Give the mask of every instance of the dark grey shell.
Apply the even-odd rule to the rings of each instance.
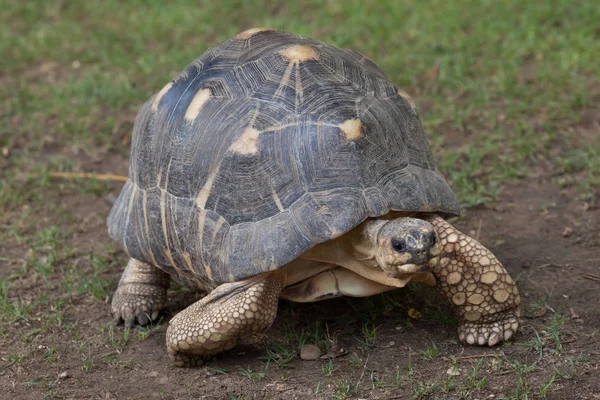
[[[109,233],[132,257],[155,265],[185,281],[189,278],[215,284],[238,280],[279,267],[291,261],[316,244],[335,238],[355,227],[367,218],[385,215],[391,210],[437,212],[449,215],[460,215],[459,203],[437,169],[413,102],[389,81],[378,67],[359,53],[281,31],[257,29],[245,32],[209,50],[187,67],[183,73],[145,103],[137,116],[134,127],[128,180],[108,217]]]

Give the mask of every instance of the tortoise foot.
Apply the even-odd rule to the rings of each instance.
[[[115,293],[112,300],[111,308],[114,318],[116,324],[124,323],[126,327],[132,327],[136,322],[142,326],[146,325],[158,318],[160,312],[164,309],[169,281],[169,275],[157,268],[137,260],[131,259],[121,278],[118,288]]]
[[[503,317],[493,322],[485,323],[475,323],[466,321],[460,324],[458,330],[459,341],[472,345],[493,346],[499,344],[502,340],[507,341],[515,334],[519,326],[518,316],[511,312],[507,312],[504,316],[497,315],[494,317]]]
[[[189,368],[199,367],[209,361],[211,357],[176,351],[172,353],[169,347],[169,357],[176,367]]]

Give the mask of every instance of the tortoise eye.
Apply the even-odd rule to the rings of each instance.
[[[394,250],[400,253],[406,252],[407,250],[406,242],[402,239],[393,238],[391,242],[391,244]]]

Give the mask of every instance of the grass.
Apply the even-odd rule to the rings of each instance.
[[[107,238],[104,218],[119,184],[93,179],[57,180],[49,172],[125,173],[134,116],[143,102],[210,46],[254,25],[285,29],[362,52],[376,62],[393,82],[414,96],[438,164],[463,206],[494,205],[508,184],[523,181],[540,169],[548,171],[558,188],[577,188],[581,202],[597,208],[600,182],[600,138],[591,122],[597,114],[600,91],[600,39],[597,27],[600,9],[593,1],[467,1],[463,3],[441,1],[319,1],[254,3],[231,0],[204,2],[115,1],[75,2],[6,0],[0,22],[0,312],[0,340],[7,353],[0,353],[2,365],[16,365],[34,376],[10,378],[33,387],[47,387],[49,397],[62,389],[55,381],[55,369],[66,364],[92,377],[104,367],[141,370],[143,363],[120,356],[128,346],[163,344],[164,325],[128,330],[110,326],[107,302],[126,258]],[[409,285],[406,291],[386,294],[376,299],[350,300],[344,312],[326,321],[301,320],[286,314],[281,337],[266,346],[262,362],[237,371],[248,384],[267,379],[268,368],[278,371],[283,381],[295,373],[300,348],[306,343],[317,344],[325,354],[342,346],[335,342],[335,330],[351,330],[357,340],[343,349],[351,355],[316,365],[316,392],[335,398],[360,396],[355,388],[369,354],[390,341],[382,324],[391,321],[403,332],[435,326],[454,332],[457,322],[447,307],[418,286]],[[505,393],[513,399],[550,396],[559,384],[578,378],[578,370],[590,362],[564,356],[569,320],[557,312],[547,324],[525,331],[521,357],[461,364],[461,376],[445,376],[447,357],[434,342],[408,354],[408,360],[380,371],[367,371],[361,389],[411,391],[414,397],[465,395],[492,390],[499,376],[510,376],[513,384]],[[548,295],[528,315],[547,310]],[[212,367],[213,374],[230,374],[232,369]],[[424,371],[437,367],[438,374],[430,380]],[[36,365],[48,365],[53,369],[36,372]],[[400,339],[394,337],[397,351],[404,351]],[[173,291],[172,295],[181,300],[185,294]]]
[[[421,358],[426,361],[431,361],[436,359],[440,356],[440,352],[436,345],[433,343],[430,345],[426,345],[425,349],[421,351],[420,350]]]
[[[321,368],[322,375],[325,377],[329,377],[332,376],[335,370],[334,364],[332,359],[330,359],[327,364],[323,365]]]
[[[18,141],[28,141],[27,152],[38,152],[45,146],[39,135],[68,142],[87,154],[109,151],[115,146],[109,134],[96,135],[91,132],[111,132],[125,112],[133,115],[139,104],[209,46],[251,25],[267,25],[313,36],[336,45],[353,47],[374,59],[394,82],[413,93],[422,109],[422,116],[442,169],[465,206],[496,199],[503,183],[525,175],[528,163],[547,156],[555,142],[564,140],[565,150],[555,159],[562,171],[557,178],[564,184],[577,184],[588,199],[598,181],[598,139],[580,148],[573,134],[561,130],[562,120],[578,120],[580,111],[591,105],[595,94],[590,90],[600,73],[595,57],[600,49],[593,27],[600,12],[591,2],[580,1],[577,7],[564,0],[530,7],[516,0],[499,4],[471,2],[469,17],[454,3],[432,1],[425,5],[414,2],[370,3],[366,6],[359,2],[303,2],[301,12],[296,4],[278,8],[272,15],[258,7],[227,1],[218,7],[207,4],[194,8],[181,1],[164,10],[158,2],[148,2],[142,7],[133,2],[118,3],[120,13],[114,13],[115,1],[79,4],[33,1],[26,4],[10,0],[5,13],[0,49],[2,70],[16,77],[1,89],[9,100],[3,105],[5,119],[26,115],[17,135],[11,130],[3,133],[1,145],[10,150]],[[23,180],[3,179],[9,183],[0,193],[5,204],[15,208],[26,194]],[[216,31],[207,22],[222,19],[231,22]],[[88,192],[107,192],[103,183],[92,182]],[[443,15],[444,23],[423,25],[422,20],[438,20],[435,15]],[[34,172],[36,164],[11,160],[17,164],[29,164],[21,172]],[[135,38],[123,34],[125,27],[135,27]],[[362,34],[357,36],[354,23],[360,15]],[[43,78],[50,74],[55,84],[47,86]],[[58,155],[54,162],[70,162],[69,158]],[[344,24],[330,24],[326,21],[348,21]],[[61,41],[65,35],[78,40]],[[42,180],[31,184],[44,185]]]
[[[269,362],[267,361],[262,369],[258,370],[251,368],[253,367],[240,368],[238,371],[239,375],[250,380],[250,381],[255,382],[259,381],[265,378],[267,374],[267,371],[269,367]]]
[[[340,400],[349,398],[351,395],[351,384],[349,380],[348,379],[344,379],[336,384],[336,388],[334,394],[332,395],[332,399],[336,400]]]
[[[549,324],[542,330],[538,333],[533,327],[534,333],[534,337],[529,341],[521,345],[523,346],[532,349],[539,355],[539,360],[543,359],[545,353],[550,352],[559,353],[562,349],[561,337],[564,333],[564,326],[566,322],[566,318],[561,314],[560,309],[553,315]]]

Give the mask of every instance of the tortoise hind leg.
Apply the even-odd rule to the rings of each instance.
[[[185,367],[201,365],[203,361],[211,356],[234,347],[240,340],[264,331],[270,327],[276,316],[279,296],[285,284],[285,275],[280,271],[275,271],[270,273],[256,276],[249,279],[237,282],[223,284],[206,296],[179,313],[170,321],[166,336],[166,341],[169,357],[174,361],[176,366]]]
[[[170,276],[158,268],[147,263],[131,258],[120,280],[119,285],[113,297],[111,307],[113,315],[117,323],[124,322],[126,327],[130,327],[134,325],[136,321],[143,326],[157,319],[160,312],[165,306],[167,290],[170,282]]]
[[[510,339],[518,328],[520,296],[516,285],[502,265],[491,252],[476,240],[460,232],[440,217],[435,216],[427,219],[435,228],[441,241],[442,251],[439,262],[431,267],[437,280],[436,289],[449,300],[458,315],[460,321],[458,331],[460,341],[472,344],[493,346],[501,341]]]

